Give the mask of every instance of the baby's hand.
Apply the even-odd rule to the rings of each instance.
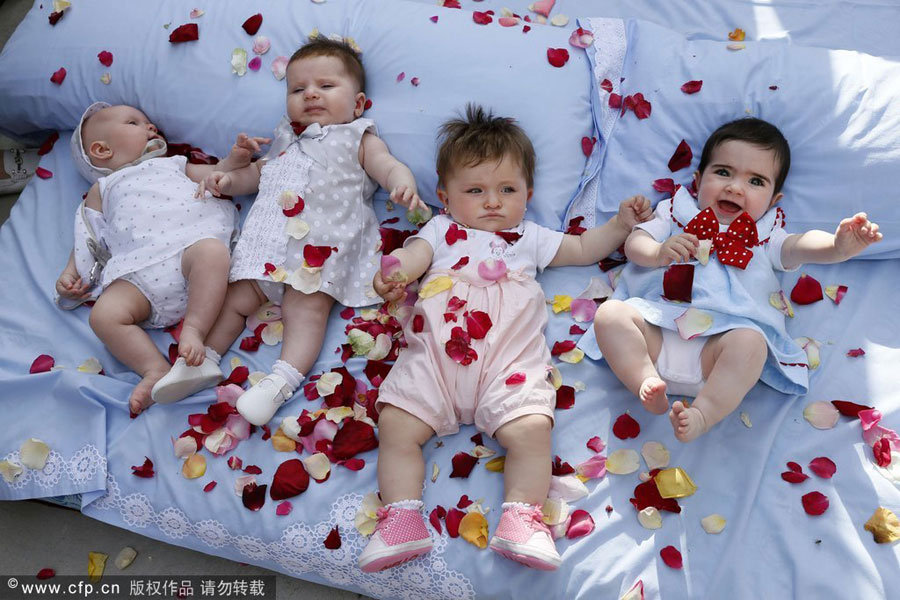
[[[251,137],[244,133],[239,133],[229,155],[226,159],[230,170],[235,170],[249,165],[254,154],[261,152],[261,145],[271,143],[271,138],[257,137]]]
[[[402,281],[384,281],[380,270],[376,272],[373,281],[373,287],[376,293],[386,301],[397,303],[403,301],[406,297],[406,283]]]
[[[195,193],[195,198],[203,198],[208,190],[214,197],[219,197],[223,194],[228,194],[231,185],[232,179],[230,175],[221,171],[214,171],[198,184],[198,187]]]
[[[853,216],[842,220],[837,228],[835,233],[834,244],[835,249],[844,261],[857,255],[870,245],[881,240],[883,236],[879,231],[879,225],[868,220],[866,213],[860,212]]]
[[[56,290],[60,297],[73,300],[82,300],[87,299],[90,295],[90,288],[78,275],[65,270],[60,276],[56,283]]]
[[[400,204],[406,207],[410,210],[420,209],[425,210],[426,206],[419,196],[414,186],[399,185],[392,190],[390,196],[390,200],[395,203]]]
[[[634,226],[650,219],[653,213],[650,201],[645,197],[641,195],[637,195],[627,199],[620,204],[618,212],[618,218],[621,226],[630,232]]]
[[[657,252],[657,265],[660,267],[666,266],[673,262],[685,262],[691,259],[695,255],[699,241],[695,235],[686,233],[670,236],[665,242],[663,242],[660,246]]]

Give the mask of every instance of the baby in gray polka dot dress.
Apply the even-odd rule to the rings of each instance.
[[[184,321],[180,336],[178,365],[195,369],[198,376],[179,392],[217,383],[223,375],[204,347],[204,340],[220,309],[226,292],[230,260],[230,241],[236,229],[236,212],[232,202],[202,196],[196,185],[215,169],[228,170],[245,166],[262,139],[241,137],[227,158],[214,166],[188,164],[184,156],[165,157],[166,143],[152,122],[136,107],[98,102],[86,109],[72,137],[71,149],[79,172],[93,183],[76,217],[76,245],[55,287],[62,303],[78,303],[97,297],[89,318],[92,329],[115,357],[143,378],[129,396],[130,411],[136,415],[152,403],[174,401],[172,394],[154,394],[154,385],[171,367],[143,328],[163,328]],[[89,244],[105,252],[87,251]]]
[[[365,76],[360,56],[347,44],[320,37],[302,46],[290,59],[287,69],[286,117],[276,131],[275,143],[267,156],[243,169],[210,174],[204,185],[214,193],[238,195],[258,192],[234,251],[229,286],[224,306],[205,343],[219,353],[226,352],[244,329],[246,318],[269,300],[281,304],[285,327],[280,359],[272,366],[271,373],[238,398],[237,410],[254,425],[266,425],[280,405],[294,393],[319,355],[331,307],[336,301],[352,307],[375,304],[378,299],[370,283],[380,263],[380,236],[372,199],[378,183],[390,193],[391,200],[412,209],[424,209],[411,170],[392,156],[384,142],[376,135],[374,122],[361,117],[366,107]],[[174,371],[159,382],[162,387],[177,387],[185,375]]]

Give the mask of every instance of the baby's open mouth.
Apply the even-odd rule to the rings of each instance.
[[[740,206],[733,202],[726,200],[720,200],[716,202],[718,207],[723,213],[729,214],[741,212],[743,210]]]

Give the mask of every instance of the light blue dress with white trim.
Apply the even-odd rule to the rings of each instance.
[[[675,320],[691,307],[709,314],[713,319],[711,327],[700,335],[708,336],[739,328],[749,328],[760,332],[766,339],[769,351],[760,379],[775,389],[788,394],[804,394],[808,389],[808,367],[806,354],[785,330],[785,314],[769,303],[769,295],[782,289],[775,270],[785,271],[780,259],[781,247],[786,237],[781,210],[773,207],[756,222],[760,244],[752,248],[753,256],[745,269],[723,265],[714,254],[705,266],[694,260],[688,262],[695,265],[691,303],[670,301],[663,297],[663,278],[666,268],[646,268],[629,261],[624,268],[612,297],[624,301],[638,310],[646,321],[662,328],[678,331]],[[699,211],[695,200],[683,186],[673,198],[658,203],[653,220],[636,227],[647,231],[658,243],[679,232]],[[590,358],[601,358],[592,327],[578,343]]]

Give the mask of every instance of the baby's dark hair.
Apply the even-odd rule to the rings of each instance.
[[[533,188],[535,164],[535,152],[532,144],[526,133],[513,119],[495,116],[477,104],[467,104],[465,118],[453,119],[446,122],[440,128],[440,144],[437,155],[438,188],[444,189],[447,178],[457,166],[474,166],[486,161],[499,161],[508,156],[517,162],[524,173],[528,188]]]
[[[302,46],[293,54],[288,62],[288,66],[297,60],[322,56],[336,57],[341,61],[347,72],[357,83],[361,92],[365,92],[366,77],[364,68],[359,54],[346,42],[333,40],[319,35]]]
[[[785,137],[777,127],[766,121],[752,117],[746,117],[726,123],[715,130],[705,143],[698,168],[701,175],[711,159],[713,151],[726,141],[735,140],[746,142],[764,149],[773,151],[779,167],[774,183],[773,195],[779,193],[786,179],[790,166],[790,147]]]

